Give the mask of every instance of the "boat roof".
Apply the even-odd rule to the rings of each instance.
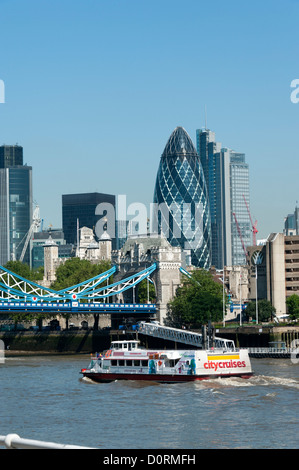
[[[139,340],[120,340],[118,341],[112,341],[111,344],[113,344],[118,343],[116,344],[122,343],[120,344],[129,343],[139,343]]]

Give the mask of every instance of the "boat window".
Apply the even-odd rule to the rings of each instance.
[[[126,343],[124,343],[123,346],[124,349],[127,349],[128,348],[128,344]]]
[[[136,343],[132,343],[131,345],[131,349],[135,349],[136,347]]]
[[[132,360],[126,360],[126,366],[132,366]]]
[[[140,366],[140,360],[134,360],[134,366],[138,366],[136,367]]]
[[[123,360],[119,360],[118,363],[119,366],[124,366],[125,365],[125,361]]]
[[[149,366],[148,365],[148,360],[142,360],[141,363],[142,361],[142,366],[145,367]]]
[[[111,366],[117,366],[117,360],[111,360]]]

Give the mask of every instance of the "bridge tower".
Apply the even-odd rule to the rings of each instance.
[[[52,239],[51,234],[44,244],[44,280],[43,284],[46,286],[50,286],[51,283],[56,280],[56,272],[58,256],[58,246],[56,242]]]
[[[160,235],[153,235],[149,236],[143,235],[131,237],[125,242],[123,247],[119,250],[112,251],[112,265],[118,265],[118,272],[114,277],[116,282],[151,265],[156,262],[157,267],[152,276],[156,291],[156,303],[159,320],[162,324],[166,316],[167,308],[167,304],[175,295],[176,290],[179,286],[181,282],[180,274],[181,260],[181,247],[172,247],[166,239]]]

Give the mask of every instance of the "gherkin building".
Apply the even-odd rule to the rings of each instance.
[[[210,268],[211,260],[211,231],[208,195],[203,171],[199,157],[190,137],[183,127],[177,127],[170,136],[163,152],[158,169],[154,193],[154,204],[153,223],[154,231],[164,235],[172,246],[180,247],[185,252],[187,264],[206,269]]]

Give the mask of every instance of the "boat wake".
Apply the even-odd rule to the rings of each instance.
[[[194,383],[196,387],[203,388],[213,388],[214,393],[220,393],[221,388],[234,387],[244,387],[267,386],[281,386],[299,389],[299,384],[298,380],[287,378],[277,377],[273,376],[257,375],[248,379],[244,379],[236,377],[220,378],[211,379],[198,382]]]

